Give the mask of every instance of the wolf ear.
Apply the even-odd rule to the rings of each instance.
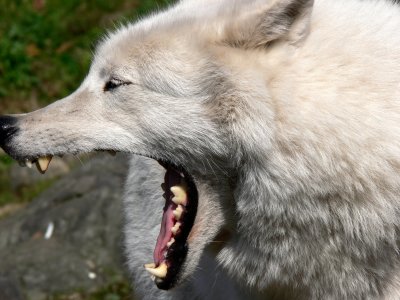
[[[250,48],[263,47],[276,40],[284,40],[294,45],[301,43],[307,36],[309,32],[310,23],[314,0],[276,0],[271,4],[267,5],[255,12],[250,12],[243,15],[234,21],[227,24],[224,34],[224,41],[230,45],[236,47]]]

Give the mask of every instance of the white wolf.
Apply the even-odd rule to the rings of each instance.
[[[28,114],[2,117],[0,121],[0,145],[15,159],[29,165],[35,162],[41,171],[46,171],[52,155],[100,150],[120,151],[148,157],[132,159],[126,192],[126,251],[138,294],[140,298],[229,299],[400,299],[400,33],[400,8],[390,1],[328,0],[303,0],[205,1],[185,0],[160,13],[119,29],[104,39],[98,47],[88,76],[75,93],[45,108]],[[149,276],[141,264],[153,261],[145,266],[153,277]]]

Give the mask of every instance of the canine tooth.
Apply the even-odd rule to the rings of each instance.
[[[167,243],[167,247],[171,247],[171,245],[175,243],[175,239],[173,238]]]
[[[178,205],[182,204],[185,205],[186,203],[187,196],[186,191],[183,186],[174,186],[170,189],[174,196],[172,199],[173,202]]]
[[[43,157],[39,158],[36,164],[37,167],[40,173],[41,172],[43,174],[46,172],[51,161],[52,157],[53,156],[45,156],[47,157]]]
[[[165,278],[167,274],[168,268],[165,262],[164,262],[157,268],[147,268],[146,266],[146,270],[151,274],[159,278]]]
[[[173,212],[173,216],[174,214],[175,219],[179,221],[182,215],[183,211],[183,207],[180,205],[178,205],[176,209]]]
[[[145,268],[149,268],[153,269],[157,266],[153,263],[148,263],[150,264],[145,264],[144,266]]]
[[[171,232],[175,235],[176,235],[181,225],[181,224],[182,223],[178,222],[174,225],[175,226],[171,228]]]

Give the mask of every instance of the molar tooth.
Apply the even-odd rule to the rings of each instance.
[[[168,268],[165,262],[162,262],[158,268],[147,268],[146,266],[146,270],[151,274],[159,278],[165,278],[167,274]]]
[[[171,228],[171,232],[175,235],[176,235],[181,225],[181,224],[182,223],[178,222],[174,225],[175,226]]]
[[[179,221],[181,217],[183,212],[183,208],[182,205],[178,205],[176,209],[173,212],[173,216],[174,214],[175,219]]]
[[[185,188],[182,186],[174,186],[170,189],[174,196],[172,199],[172,200],[175,204],[179,205],[181,204],[186,205],[187,199],[187,194]]]
[[[47,157],[43,157],[39,158],[37,162],[36,161],[36,165],[40,173],[44,174],[47,170],[52,158],[52,156],[45,156]]]
[[[172,244],[176,243],[175,242],[175,240],[173,237],[167,244],[167,246],[168,248],[172,246]]]

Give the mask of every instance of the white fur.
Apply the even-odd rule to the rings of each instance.
[[[162,180],[161,170],[147,160],[132,159],[125,198],[126,234],[126,252],[137,292],[143,299],[197,298],[202,299],[240,298],[263,299],[396,299],[399,293],[400,163],[400,7],[389,1],[332,0],[218,1],[185,0],[165,11],[110,33],[98,47],[88,76],[76,93],[44,109],[18,117],[19,132],[5,149],[17,159],[34,158],[42,155],[90,151],[96,149],[124,151],[165,160],[181,165],[193,176],[199,192],[199,209],[189,243],[189,252],[180,277],[179,286],[171,292],[159,292],[140,266],[151,259],[161,213],[159,184]],[[112,77],[128,83],[105,93],[104,86]],[[223,241],[217,241],[220,232],[228,232]],[[216,242],[219,246],[216,252],[211,251]]]

